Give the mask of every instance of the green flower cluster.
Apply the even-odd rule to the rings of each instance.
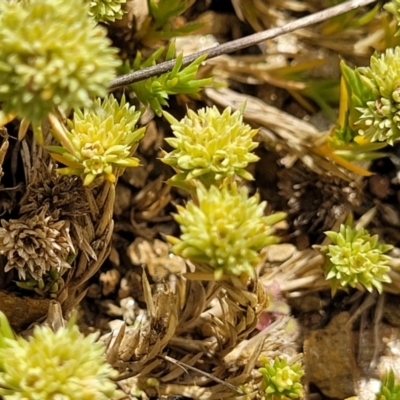
[[[120,63],[116,57],[116,50],[110,47],[111,42],[106,36],[106,30],[96,25],[92,18],[87,15],[89,6],[81,0],[32,0],[21,2],[1,2],[0,13],[0,97],[4,115],[10,113],[38,124],[57,107],[64,111],[74,107],[89,106],[93,97],[106,95],[108,83],[115,75],[115,69]]]
[[[4,314],[0,313],[0,394],[4,400],[52,400],[56,399],[69,400],[108,400],[117,393],[115,384],[112,380],[117,374],[105,360],[104,354],[105,350],[103,344],[96,341],[97,335],[93,334],[86,337],[80,333],[78,327],[70,321],[66,327],[62,327],[55,332],[50,327],[35,327],[33,335],[29,340],[19,337],[15,338],[7,321]]]
[[[398,31],[397,29],[396,35],[397,37],[400,33],[400,0],[392,0],[388,2],[384,5],[384,7],[385,9],[392,14],[393,14],[397,21]]]
[[[289,366],[285,359],[281,359],[277,357],[272,365],[267,359],[263,360],[264,366],[257,370],[263,375],[263,381],[261,387],[264,392],[265,390],[265,397],[267,400],[290,399],[297,399],[303,397],[303,386],[301,383],[301,379],[304,374],[304,371],[301,363],[296,363]]]
[[[359,123],[364,125],[359,131],[359,133],[372,141],[386,141],[391,144],[400,137],[400,89],[399,85],[400,79],[400,46],[393,49],[388,49],[382,55],[374,54],[371,58],[369,67],[359,68],[362,81],[370,91],[372,99],[357,109],[361,112]]]
[[[388,264],[390,256],[383,254],[393,248],[393,246],[384,244],[378,244],[378,235],[371,236],[365,229],[354,229],[349,226],[341,224],[339,232],[330,231],[325,234],[332,240],[333,244],[323,247],[322,250],[327,256],[327,265],[326,278],[332,281],[332,285],[334,292],[340,286],[344,287],[348,286],[355,287],[360,284],[371,292],[374,287],[380,292],[382,292],[382,283],[387,283],[392,282],[388,274],[390,268]]]
[[[220,189],[214,186],[207,189],[199,183],[197,190],[197,201],[189,201],[185,207],[178,206],[178,214],[173,217],[180,225],[182,233],[180,239],[168,237],[169,241],[173,244],[172,251],[176,254],[193,261],[203,263],[212,267],[215,272],[215,278],[220,279],[224,274],[243,275],[254,276],[254,267],[260,262],[259,251],[265,246],[278,242],[278,238],[272,235],[273,231],[273,225],[285,218],[285,213],[278,213],[268,216],[264,216],[265,202],[260,203],[258,194],[249,198],[246,188],[238,189],[236,184]]]
[[[73,120],[69,124],[70,131],[63,130],[62,125],[53,132],[63,146],[49,146],[48,148],[53,158],[68,167],[57,169],[60,174],[69,175],[79,175],[83,176],[84,185],[89,185],[97,178],[115,182],[114,168],[135,167],[139,165],[139,159],[130,156],[135,150],[139,140],[144,136],[145,128],[135,129],[141,114],[128,104],[123,97],[120,103],[111,95],[104,100],[98,99],[94,102],[94,108],[80,110],[76,108]]]
[[[122,19],[123,15],[124,15],[124,11],[122,7],[128,0],[86,0],[90,3],[90,8],[89,15],[93,17],[96,21],[109,22],[113,22],[116,20]]]
[[[229,107],[222,112],[222,115],[215,106],[211,108],[200,109],[197,113],[189,109],[187,115],[179,122],[169,114],[163,113],[170,123],[175,137],[166,139],[167,143],[174,148],[171,152],[165,155],[162,161],[176,169],[178,173],[170,180],[172,184],[178,185],[182,182],[195,179],[207,186],[214,184],[218,185],[225,181],[231,181],[238,177],[248,180],[252,180],[252,175],[245,170],[249,163],[256,162],[259,158],[250,152],[259,145],[252,139],[258,131],[243,123],[243,110],[238,110],[232,113]]]
[[[376,396],[376,400],[400,400],[400,383],[396,382],[395,380],[395,376],[393,370],[391,370],[383,376],[382,381],[382,385],[380,391]]]

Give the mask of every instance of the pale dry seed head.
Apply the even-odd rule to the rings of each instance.
[[[66,261],[67,256],[71,253],[72,247],[65,221],[55,221],[50,217],[43,212],[31,218],[22,217],[16,220],[1,220],[0,235],[0,254],[5,256],[8,262],[5,267],[5,273],[15,268],[18,272],[19,278],[25,280],[28,273],[34,280],[39,280],[47,272],[54,269],[58,272],[65,268],[70,268],[70,264]]]

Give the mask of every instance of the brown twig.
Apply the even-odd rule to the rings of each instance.
[[[228,54],[239,50],[296,30],[321,22],[333,17],[363,6],[376,2],[378,0],[351,0],[338,5],[318,12],[288,23],[280,27],[273,28],[263,31],[198,52],[188,55],[183,58],[183,66],[187,66],[202,55],[207,54],[207,60],[224,54]],[[112,80],[109,85],[109,89],[113,90],[120,87],[171,71],[175,64],[176,60],[174,59],[147,68],[122,75]]]

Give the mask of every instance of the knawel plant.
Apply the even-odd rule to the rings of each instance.
[[[180,122],[164,111],[164,115],[170,124],[175,137],[167,138],[166,142],[174,149],[170,152],[165,154],[162,161],[175,169],[177,173],[169,180],[170,184],[183,187],[190,185],[190,181],[195,180],[206,186],[214,185],[219,186],[225,183],[233,182],[238,179],[253,180],[252,176],[246,169],[250,163],[256,162],[259,158],[251,152],[259,145],[253,139],[258,132],[243,122],[243,109],[233,112],[228,108],[221,112],[215,107],[201,109],[196,112],[189,110],[184,118]]]
[[[383,289],[382,284],[391,282],[389,275],[390,268],[389,264],[390,258],[386,253],[392,249],[393,245],[379,244],[379,236],[375,235],[371,236],[367,230],[363,228],[354,228],[343,223],[339,228],[339,232],[330,231],[325,233],[333,243],[322,247],[322,251],[326,254],[327,260],[325,268],[326,279],[330,280],[332,285],[332,292],[335,293],[339,287],[344,288],[348,286],[356,288],[364,287],[371,293],[375,287],[380,294]]]
[[[341,61],[341,70],[342,74],[340,107],[338,121],[328,140],[328,144],[336,156],[355,161],[371,160],[385,156],[385,154],[377,151],[388,145],[393,145],[400,137],[400,98],[398,84],[400,77],[399,73],[400,57],[400,47],[396,46],[392,48],[387,48],[381,53],[376,52],[371,56],[369,66],[352,68]],[[385,4],[384,8],[393,16],[399,27],[400,24],[400,4],[398,0],[393,0]],[[400,30],[398,28],[395,36],[399,35]],[[391,29],[388,24],[386,30]]]
[[[97,341],[98,334],[91,334],[86,337],[80,332],[73,318],[69,321],[65,327],[60,327],[55,333],[49,326],[35,326],[32,337],[28,339],[14,335],[4,314],[0,312],[0,394],[4,400],[52,400],[56,399],[71,400],[108,400],[118,394],[116,385],[113,380],[119,374],[106,361],[104,344]]]
[[[360,69],[354,69],[350,67],[342,60],[340,66],[342,74],[340,88],[340,101],[338,118],[330,133],[324,146],[326,154],[330,154],[332,159],[352,171],[365,176],[371,175],[368,171],[357,166],[349,161],[368,161],[383,157],[386,154],[378,151],[387,146],[387,142],[372,142],[371,138],[361,135],[360,129],[368,127],[365,123],[361,121],[363,107],[373,100],[373,94],[371,88],[364,84]]]
[[[262,359],[263,366],[257,370],[262,374],[262,380],[260,389],[265,393],[265,400],[278,400],[299,399],[303,397],[304,393],[304,389],[301,380],[304,374],[304,369],[301,363],[299,362],[292,364],[288,364],[287,359],[276,357],[273,362],[267,359]]]
[[[68,122],[69,130],[53,121],[54,134],[63,146],[47,146],[53,158],[67,166],[56,171],[61,174],[82,176],[85,186],[90,185],[95,179],[99,180],[104,179],[112,182],[116,181],[116,168],[135,167],[139,166],[139,160],[132,155],[144,133],[146,128],[136,128],[141,113],[127,103],[124,96],[119,103],[112,94],[104,100],[98,99],[94,101],[94,107],[87,109],[75,109],[73,119]]]
[[[258,145],[253,139],[258,131],[243,122],[243,109],[232,113],[229,107],[220,113],[217,107],[201,109],[197,112],[189,110],[184,120],[178,121],[169,114],[163,113],[170,123],[175,137],[165,139],[174,149],[169,153],[165,153],[162,161],[174,168],[178,172],[167,183],[184,188],[192,194],[193,199],[184,206],[177,206],[178,212],[174,217],[180,226],[182,233],[179,239],[168,235],[169,242],[173,244],[172,251],[176,254],[190,260],[210,267],[216,280],[220,279],[225,275],[232,275],[255,278],[255,268],[261,260],[260,252],[265,246],[279,242],[278,237],[274,236],[274,225],[286,217],[286,213],[276,213],[265,217],[264,212],[267,203],[261,202],[258,193],[249,198],[247,187],[239,187],[241,180],[251,180],[252,176],[246,169],[249,164],[259,159],[252,152]]]
[[[400,46],[393,49],[387,49],[382,55],[374,54],[371,58],[369,67],[360,67],[359,69],[363,85],[371,92],[372,99],[357,108],[361,113],[359,123],[364,125],[358,130],[360,134],[368,139],[372,142],[376,141],[383,142],[393,145],[395,140],[400,139],[400,92],[398,86],[400,75],[399,69],[400,65]]]
[[[245,187],[239,189],[235,183],[218,188],[212,185],[208,190],[199,182],[196,193],[196,200],[189,201],[185,207],[177,205],[178,213],[174,215],[175,220],[179,223],[182,233],[179,239],[171,236],[166,237],[173,244],[172,252],[190,260],[208,265],[213,269],[215,278],[219,279],[226,275],[230,275],[254,277],[257,264],[261,261],[260,252],[265,246],[279,242],[279,238],[273,235],[273,226],[285,218],[286,213],[277,213],[264,217],[265,202],[260,203],[258,193],[250,198]]]
[[[0,89],[0,99],[2,106],[0,113],[0,123],[4,123],[17,116],[27,122],[20,126],[26,131],[28,122],[32,122],[38,140],[42,143],[41,122],[51,113],[59,111],[66,113],[72,108],[91,105],[92,98],[106,96],[108,83],[115,75],[116,69],[121,63],[116,56],[117,50],[110,46],[111,42],[106,36],[106,31],[88,15],[89,5],[80,0],[63,1],[59,0],[32,0],[21,2],[2,2],[0,6]]]

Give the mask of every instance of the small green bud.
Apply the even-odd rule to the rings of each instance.
[[[390,283],[391,279],[388,275],[390,268],[388,264],[390,256],[384,254],[393,248],[393,246],[384,244],[378,244],[379,239],[378,235],[371,236],[365,228],[357,229],[341,224],[339,232],[328,231],[324,233],[332,240],[333,244],[323,247],[322,250],[327,256],[328,260],[326,268],[326,279],[332,280],[333,290],[335,291],[340,284],[343,287],[350,286],[355,288],[359,283],[371,292],[374,287],[381,293],[382,291],[382,283]]]
[[[270,400],[285,399],[297,399],[303,397],[303,386],[301,383],[301,379],[304,374],[304,371],[301,363],[296,363],[289,366],[285,359],[281,359],[277,357],[272,365],[267,359],[263,360],[264,366],[257,370],[263,375],[263,381],[261,385],[262,390],[265,391],[266,399]]]
[[[71,400],[108,400],[117,393],[115,383],[111,380],[119,374],[105,361],[104,353],[105,351],[103,343],[96,342],[97,335],[93,334],[86,337],[80,333],[78,327],[70,322],[65,328],[61,327],[55,332],[47,326],[35,327],[33,335],[29,340],[19,337],[15,339],[3,339],[4,345],[0,347],[0,394],[4,400],[52,400],[56,399]]]
[[[392,369],[382,377],[381,383],[382,383],[380,391],[376,396],[376,400],[400,400],[400,383],[395,381],[395,375]]]
[[[167,143],[175,149],[165,156],[162,161],[181,172],[171,179],[171,183],[195,179],[200,181],[207,186],[220,183],[225,180],[231,181],[236,177],[252,180],[252,175],[245,170],[249,163],[256,162],[259,158],[250,152],[259,145],[252,139],[258,131],[243,123],[243,115],[242,110],[237,110],[233,114],[229,108],[225,109],[222,114],[215,107],[200,109],[196,114],[193,110],[188,111],[186,117],[179,121],[164,111],[164,115],[170,123],[175,137],[166,139]]]
[[[260,261],[259,251],[264,247],[270,244],[276,243],[280,240],[273,234],[273,225],[285,218],[285,213],[278,213],[268,216],[264,216],[265,202],[260,203],[258,193],[249,199],[246,187],[239,190],[234,183],[229,187],[218,188],[212,185],[208,190],[200,184],[197,190],[198,205],[193,201],[189,201],[185,207],[178,206],[178,214],[173,217],[180,225],[182,233],[181,238],[167,237],[173,245],[172,251],[176,254],[188,259],[209,265],[214,269],[216,279],[221,278],[223,274],[244,275],[254,276],[254,268]]]
[[[90,4],[90,8],[89,15],[93,17],[96,21],[109,22],[113,22],[116,20],[122,19],[123,15],[124,15],[124,11],[122,7],[128,0],[85,0]]]

